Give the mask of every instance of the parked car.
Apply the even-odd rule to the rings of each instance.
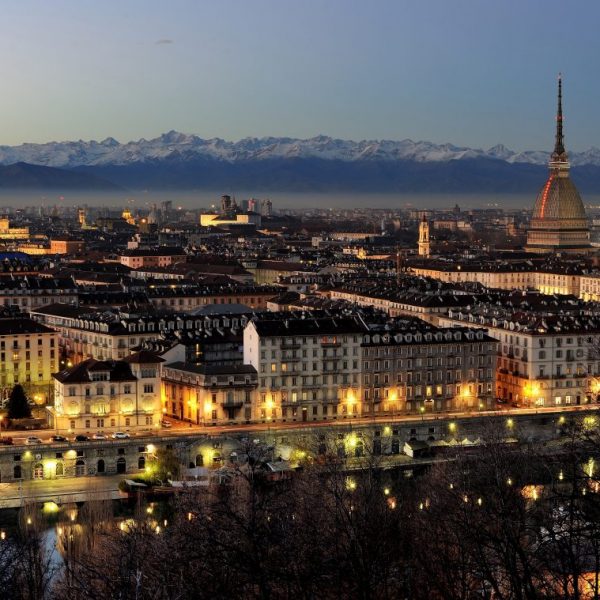
[[[65,436],[59,435],[55,435],[51,437],[51,440],[54,442],[67,442],[68,440]]]
[[[172,423],[170,421],[162,420],[161,422],[161,426],[165,428],[170,428],[172,427]]]
[[[30,436],[26,438],[26,444],[32,445],[35,444],[41,444],[42,442],[41,438],[40,438],[36,436]]]
[[[107,438],[107,436],[105,434],[101,433],[94,433],[92,437],[92,439],[97,440],[106,440]]]
[[[75,441],[80,442],[82,442],[89,441],[89,437],[85,435],[81,435],[81,434],[74,437]]]
[[[13,445],[13,438],[8,436],[2,436],[4,437],[0,437],[0,445]]]
[[[114,439],[129,439],[130,437],[131,436],[127,433],[123,432],[114,432],[111,437]]]

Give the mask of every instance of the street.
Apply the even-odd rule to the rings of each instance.
[[[419,415],[396,414],[396,415],[385,414],[370,416],[342,418],[323,421],[264,422],[264,423],[220,425],[213,426],[193,424],[172,419],[167,420],[173,425],[168,428],[152,429],[130,432],[131,439],[154,437],[211,435],[220,434],[239,434],[244,432],[277,431],[302,428],[343,427],[355,425],[406,423],[414,423],[476,418],[487,416],[493,417],[510,416],[514,417],[538,414],[570,414],[581,412],[600,410],[599,404],[587,404],[559,407],[514,408],[507,404],[505,409],[464,411],[460,412],[426,413]],[[52,429],[20,431],[11,432],[5,430],[1,437],[11,437],[15,446],[25,445],[28,436],[38,436],[44,443],[52,443],[51,439],[57,432]],[[85,447],[87,442],[75,442],[72,435],[66,435],[60,431],[76,447]],[[122,443],[122,440],[114,440],[108,435],[104,443]],[[27,445],[32,449],[36,445]]]

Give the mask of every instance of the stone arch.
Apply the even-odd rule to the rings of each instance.
[[[32,475],[33,479],[43,479],[44,477],[44,467],[42,463],[35,463],[33,467]]]

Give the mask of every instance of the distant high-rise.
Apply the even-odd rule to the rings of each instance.
[[[272,203],[270,199],[262,199],[260,205],[260,212],[262,216],[264,216],[268,217],[272,216]]]
[[[570,253],[583,253],[591,251],[589,224],[581,198],[576,187],[570,178],[568,156],[564,146],[562,104],[562,80],[559,75],[558,84],[558,105],[556,121],[556,133],[555,146],[549,164],[550,173],[546,182],[537,197],[527,238],[526,250],[535,253],[565,252]]]
[[[227,214],[231,212],[234,208],[235,201],[234,201],[230,195],[222,195],[221,198],[221,207],[222,213]]]

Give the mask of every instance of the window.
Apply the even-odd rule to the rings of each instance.
[[[144,384],[144,393],[153,393],[154,391],[154,385],[152,384]]]

